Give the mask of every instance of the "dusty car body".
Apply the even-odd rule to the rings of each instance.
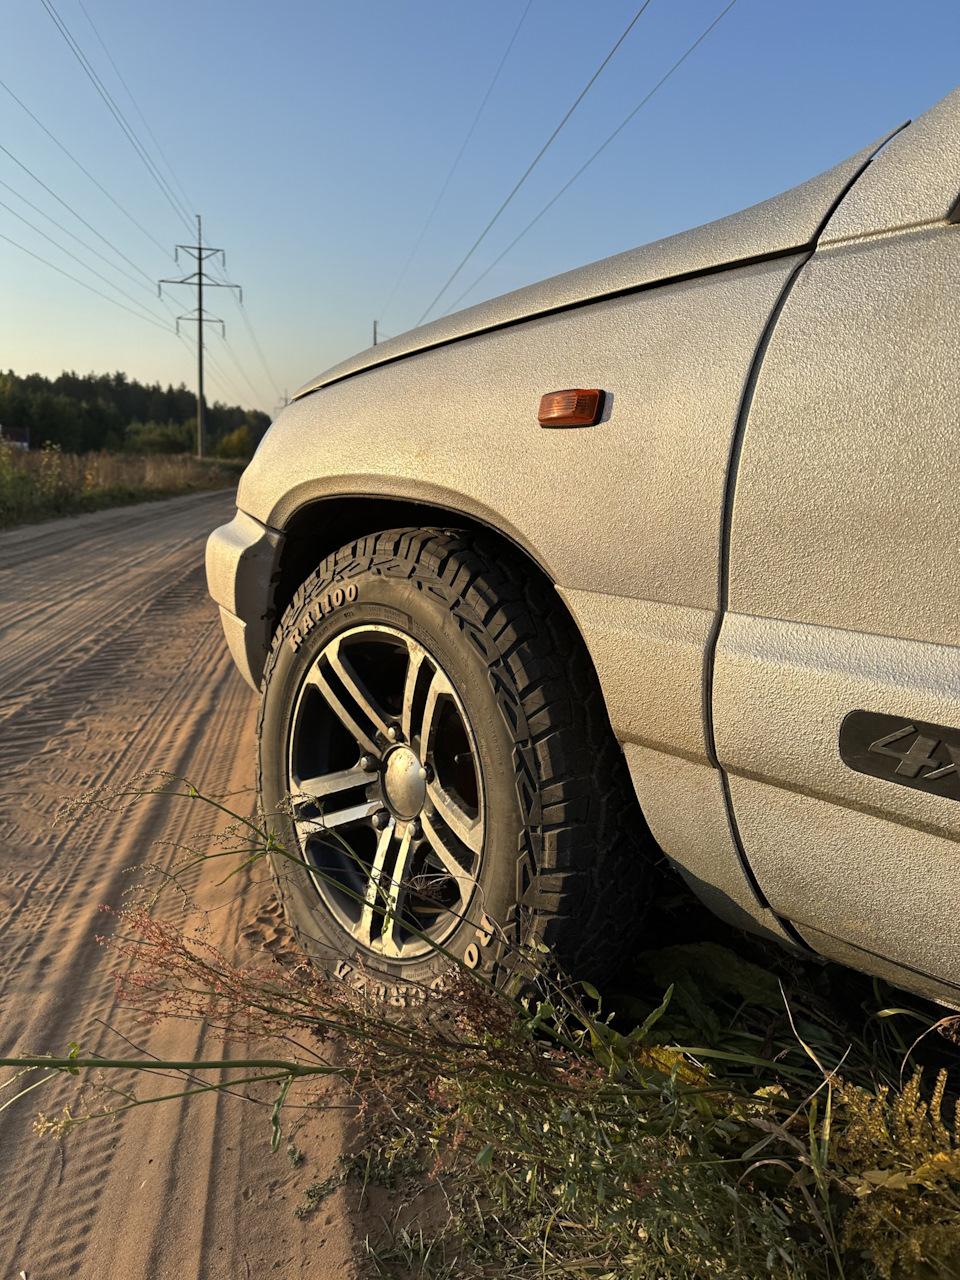
[[[236,519],[210,536],[207,577],[238,669],[257,688],[283,616],[309,573],[339,547],[382,530],[435,527],[485,536],[554,587],[592,665],[642,813],[657,843],[709,907],[735,925],[855,966],[947,1003],[960,1004],[960,934],[955,923],[960,854],[960,594],[958,583],[960,436],[960,89],[918,119],[806,184],[746,211],[477,306],[367,350],[307,384],[273,424],[241,481]],[[552,429],[537,422],[541,396],[565,387],[603,390],[602,418],[592,426]]]

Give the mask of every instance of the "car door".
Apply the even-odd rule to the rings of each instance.
[[[770,336],[746,416],[729,524],[726,612],[716,648],[712,705],[717,758],[728,775],[731,804],[746,856],[772,908],[820,952],[944,998],[960,997],[960,932],[956,925],[960,870],[960,326],[960,97],[958,90],[895,138],[866,170],[828,223],[815,254],[799,273]]]

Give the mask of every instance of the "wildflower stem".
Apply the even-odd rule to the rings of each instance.
[[[179,1061],[160,1059],[112,1059],[95,1057],[81,1058],[40,1056],[0,1057],[0,1067],[41,1067],[71,1071],[82,1068],[126,1069],[141,1071],[149,1071],[161,1069],[187,1071],[230,1069],[263,1069],[279,1071],[294,1076],[319,1074],[344,1075],[346,1069],[327,1065],[306,1064],[274,1059],[251,1059],[200,1061],[194,1060]]]

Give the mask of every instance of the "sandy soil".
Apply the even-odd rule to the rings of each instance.
[[[202,559],[205,535],[233,512],[230,492],[198,495],[12,530],[0,539],[0,1054],[63,1053],[74,1039],[88,1052],[118,1057],[133,1052],[121,1034],[149,1052],[189,1059],[223,1057],[224,1049],[202,1026],[178,1023],[145,1030],[114,1002],[117,957],[94,940],[112,927],[98,904],[121,906],[143,863],[171,864],[175,852],[155,840],[180,841],[212,820],[193,805],[152,800],[124,813],[97,812],[77,825],[52,825],[60,802],[96,786],[119,787],[143,769],[168,769],[218,793],[234,792],[236,808],[250,812],[256,700],[228,660],[214,607],[205,594]],[[63,1280],[238,1280],[263,1276],[350,1277],[354,1225],[346,1192],[338,1192],[303,1222],[292,1214],[306,1185],[328,1175],[343,1141],[342,1118],[335,1112],[310,1120],[295,1138],[307,1158],[296,1168],[270,1149],[269,1107],[222,1095],[138,1109],[114,1121],[88,1123],[60,1143],[32,1132],[37,1111],[53,1114],[76,1101],[76,1083],[63,1077],[0,1113],[0,1280]],[[209,866],[195,873],[186,888],[208,911],[214,939],[227,953],[276,938],[276,922],[262,910],[269,893],[264,883],[215,890]],[[170,896],[155,909],[170,919],[183,911]],[[162,1079],[156,1092],[175,1092],[181,1082]]]

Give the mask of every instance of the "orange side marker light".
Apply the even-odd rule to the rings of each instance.
[[[597,423],[603,411],[604,391],[596,389],[581,389],[577,388],[558,391],[544,395],[541,400],[538,415],[538,423],[544,427],[589,426]]]

